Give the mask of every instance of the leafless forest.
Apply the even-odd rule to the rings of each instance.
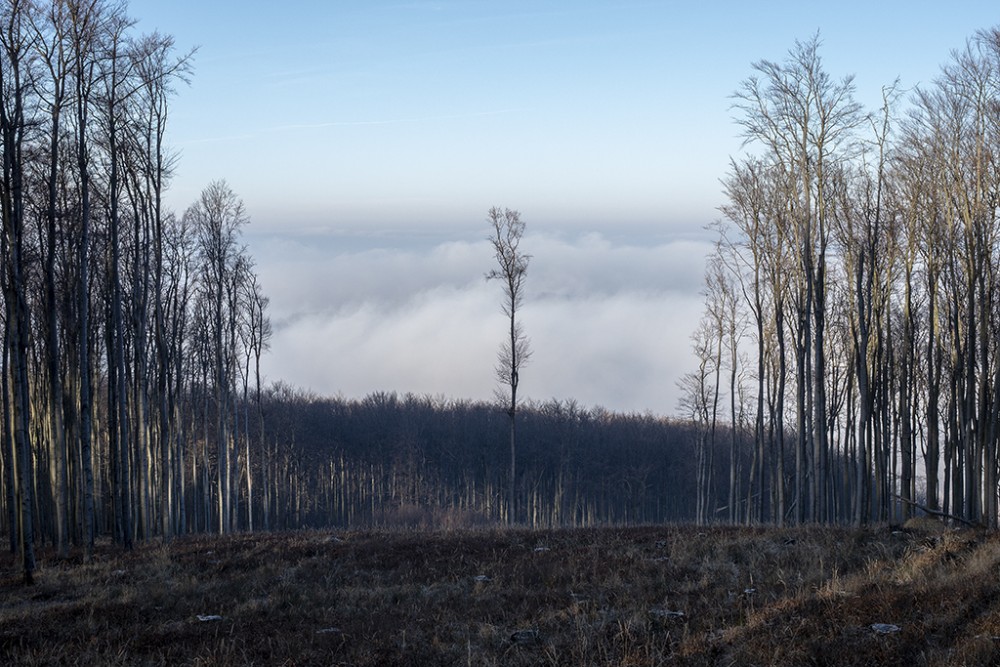
[[[930,510],[996,528],[998,515],[998,441],[1000,422],[1000,305],[996,299],[1000,266],[998,141],[1000,132],[1000,30],[978,32],[954,53],[929,85],[905,92],[896,84],[883,88],[883,108],[869,111],[855,101],[852,77],[836,78],[822,68],[818,37],[795,45],[782,62],[760,61],[734,94],[734,114],[746,140],[746,155],[734,160],[724,182],[726,200],[715,252],[707,268],[706,311],[694,342],[700,368],[684,378],[686,414],[702,426],[701,480],[710,479],[719,423],[727,419],[736,432],[750,433],[755,447],[745,481],[739,474],[736,437],[729,446],[729,521],[863,522],[911,517],[917,501]],[[698,501],[699,520],[711,520],[712,500],[704,491]]]
[[[166,210],[162,200],[178,162],[168,143],[171,102],[194,73],[193,54],[178,52],[170,35],[137,33],[124,5],[102,0],[13,0],[0,7],[0,110],[3,328],[0,528],[31,582],[37,545],[51,545],[62,558],[77,547],[88,561],[100,536],[122,547],[187,534],[334,526],[461,526],[509,523],[538,527],[677,521],[786,524],[902,521],[921,507],[965,522],[997,527],[1000,474],[1000,238],[997,213],[1000,196],[1000,31],[979,32],[954,53],[932,83],[913,91],[887,85],[880,110],[856,103],[853,81],[824,70],[818,37],[795,45],[781,62],[760,61],[734,93],[734,116],[748,143],[725,176],[718,244],[706,271],[706,314],[693,339],[698,369],[681,379],[683,421],[583,408],[568,400],[524,404],[518,371],[531,355],[527,335],[517,318],[529,257],[518,245],[524,226],[517,211],[490,209],[498,269],[483,268],[504,284],[509,328],[497,369],[498,405],[380,394],[354,400],[321,398],[278,382],[263,387],[259,363],[271,340],[268,302],[241,234],[251,215],[224,181],[212,182],[182,214]]]
[[[237,519],[237,485],[250,505],[258,500],[250,465],[249,423],[260,424],[258,362],[269,341],[266,303],[239,234],[248,219],[238,198],[222,181],[207,185],[201,197],[179,216],[163,209],[162,198],[175,162],[165,143],[171,98],[190,73],[190,54],[177,53],[169,36],[136,34],[122,4],[92,0],[84,2],[8,2],[0,12],[0,140],[3,150],[2,206],[3,316],[2,402],[3,522],[12,549],[21,550],[25,578],[30,582],[36,541],[52,540],[63,555],[73,541],[91,554],[96,536],[108,534],[125,547],[156,534],[164,537],[189,531],[186,506],[210,495],[214,508],[213,529],[253,528],[253,512]]]

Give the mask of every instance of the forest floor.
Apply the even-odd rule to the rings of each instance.
[[[540,531],[492,530],[438,532],[304,532],[180,538],[167,545],[147,544],[127,553],[102,544],[94,561],[84,565],[78,552],[65,561],[42,549],[34,587],[22,585],[14,557],[0,556],[0,664],[163,665],[979,665],[1000,664],[1000,536],[920,524],[909,528],[850,529],[809,527],[793,529],[671,526]]]

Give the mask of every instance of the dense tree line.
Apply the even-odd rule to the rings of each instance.
[[[279,383],[265,390],[263,401],[265,436],[275,466],[269,475],[271,527],[280,528],[381,525],[428,526],[495,524],[509,522],[509,415],[495,403],[456,401],[379,392],[361,399],[321,398]],[[639,523],[694,520],[696,482],[694,472],[698,432],[692,424],[648,415],[612,413],[599,408],[585,409],[573,402],[552,401],[540,404],[527,402],[518,411],[517,477],[514,488],[520,524],[531,526],[578,526],[605,523]],[[727,486],[722,481],[725,464],[720,455],[710,510],[716,517],[725,518]],[[749,466],[750,441],[740,435],[738,459],[743,470]]]
[[[163,198],[175,161],[164,140],[175,86],[189,76],[191,54],[177,53],[171,36],[136,33],[123,4],[106,0],[11,0],[0,7],[0,118],[2,238],[2,403],[0,528],[10,536],[10,549],[21,551],[26,579],[30,581],[35,540],[52,540],[61,555],[77,543],[90,555],[97,534],[111,534],[120,544],[199,529],[225,531],[252,525],[262,512],[254,483],[260,473],[260,439],[250,442],[251,421],[259,422],[259,359],[269,340],[266,302],[239,234],[247,218],[238,198],[223,181],[211,184],[181,218],[164,209]]]
[[[745,486],[736,475],[729,478],[729,498],[747,498],[728,518],[734,521],[862,522],[908,517],[918,502],[930,510],[996,528],[998,515],[998,441],[1000,434],[1000,240],[998,213],[1000,198],[1000,30],[981,31],[953,55],[931,85],[903,94],[896,85],[884,88],[882,109],[868,113],[855,101],[852,77],[835,79],[822,67],[818,38],[794,45],[783,62],[760,61],[734,95],[736,119],[746,138],[747,155],[733,161],[724,183],[726,197],[716,250],[708,263],[705,317],[694,339],[700,367],[684,379],[686,413],[701,423],[704,441],[711,442],[722,419],[752,437],[755,451]]]

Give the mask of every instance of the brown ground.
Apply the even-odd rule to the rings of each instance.
[[[285,533],[178,539],[169,545],[145,545],[126,555],[107,544],[92,564],[59,561],[43,550],[35,587],[22,587],[14,557],[0,555],[0,664],[165,665],[992,665],[1000,662],[1000,536],[917,527],[901,530],[695,528],[685,526],[532,531]],[[899,627],[884,635],[871,628],[879,622]]]

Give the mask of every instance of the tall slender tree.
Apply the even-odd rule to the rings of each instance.
[[[487,280],[499,280],[503,287],[502,309],[507,319],[507,334],[498,354],[496,376],[500,386],[497,396],[509,419],[509,444],[510,452],[507,505],[508,522],[514,523],[518,520],[516,487],[516,429],[520,372],[531,356],[530,344],[518,315],[524,299],[524,287],[530,256],[519,248],[526,228],[518,211],[507,208],[491,207],[487,214],[492,233],[490,238],[497,266],[486,273]]]
[[[54,2],[33,16],[35,35],[34,44],[39,53],[47,81],[38,87],[45,98],[49,116],[48,161],[46,176],[44,296],[47,352],[48,394],[51,438],[56,468],[56,524],[57,550],[61,557],[68,556],[69,542],[67,445],[63,414],[63,389],[59,332],[59,309],[56,297],[57,292],[56,259],[59,254],[58,204],[59,180],[62,174],[61,148],[63,109],[67,105],[71,48],[68,43],[69,17],[65,2]]]
[[[3,231],[7,248],[4,282],[5,300],[7,304],[8,350],[13,368],[13,425],[18,488],[20,498],[18,520],[19,541],[24,581],[29,584],[33,583],[35,564],[34,544],[35,536],[33,511],[34,469],[32,438],[29,357],[31,341],[31,323],[28,299],[28,261],[26,257],[25,198],[26,163],[24,155],[28,125],[34,121],[29,115],[28,99],[35,74],[31,53],[30,25],[27,16],[34,9],[29,2],[14,0],[0,9],[0,141],[3,151],[2,180],[0,184],[0,211],[3,217]]]

